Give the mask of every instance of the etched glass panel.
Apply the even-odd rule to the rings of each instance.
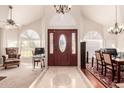
[[[64,34],[62,34],[59,39],[59,48],[61,52],[64,52],[66,48],[66,39]]]
[[[75,37],[76,39],[76,34],[74,33],[72,33],[72,54],[76,54],[76,40]]]
[[[50,49],[49,47],[50,50],[50,54],[53,54],[53,33],[50,33]]]

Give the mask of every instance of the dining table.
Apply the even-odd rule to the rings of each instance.
[[[113,61],[116,65],[117,63],[117,83],[120,83],[121,75],[121,70],[122,70],[121,66],[124,65],[124,57],[119,57],[115,58],[116,57],[112,58]],[[93,67],[95,59],[95,55],[94,56],[93,54],[92,59],[91,65],[92,64],[91,66]],[[124,68],[123,69],[124,71]]]
[[[112,59],[115,63],[116,65],[117,63],[117,83],[120,83],[121,73],[120,75],[121,69],[121,65],[124,65],[124,58],[114,58],[116,59]]]

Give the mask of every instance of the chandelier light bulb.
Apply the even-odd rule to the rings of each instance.
[[[56,13],[60,14],[64,14],[69,12],[70,11],[72,6],[70,5],[54,5],[55,10],[56,8]]]
[[[110,27],[108,30],[109,33],[117,35],[123,32],[124,30],[124,26],[123,25],[119,25],[117,22],[117,6],[115,6],[115,17],[116,21],[114,27]]]

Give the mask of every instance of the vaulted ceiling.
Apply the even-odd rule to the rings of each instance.
[[[113,24],[115,20],[115,6],[111,5],[80,5],[75,7],[79,7],[80,10],[84,16],[100,24],[105,26],[109,24]],[[26,25],[31,23],[39,19],[41,19],[43,14],[44,14],[45,8],[47,8],[46,6],[42,5],[14,5],[13,8],[13,18],[16,22],[17,23],[22,25]],[[0,7],[0,21],[5,21],[8,15],[8,6],[2,5]],[[124,6],[118,6],[118,16],[119,22],[124,23]],[[73,4],[72,7],[73,9]],[[79,11],[78,9],[77,11]]]
[[[14,5],[13,8],[13,18],[17,24],[24,25],[30,24],[31,23],[41,18],[43,14],[43,12],[44,6],[38,5]],[[8,13],[9,11],[8,6],[0,6],[0,21],[6,21],[6,20],[8,17]]]
[[[81,6],[81,10],[82,10],[84,16],[96,22],[105,26],[111,24],[115,23],[115,6],[113,5],[87,5],[85,6]],[[124,6],[117,6],[118,12],[118,21],[122,23],[124,22],[123,20],[124,18]]]
[[[43,14],[43,12],[44,6],[38,5],[29,5],[25,6],[27,5],[22,6],[21,4],[21,6],[15,5],[17,6],[13,6],[13,9],[14,13],[13,11],[14,16],[14,20],[15,19],[17,23],[26,25],[27,24],[28,24],[41,18]]]

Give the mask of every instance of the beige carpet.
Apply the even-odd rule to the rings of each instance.
[[[4,76],[8,77],[6,78],[1,81],[0,82],[0,88],[28,88],[31,84],[39,75],[42,71],[40,68],[36,68],[35,70],[32,70],[32,63],[30,62],[21,62],[20,67],[16,67],[15,65],[15,67],[11,67],[5,70],[3,67],[0,67],[0,76]]]

